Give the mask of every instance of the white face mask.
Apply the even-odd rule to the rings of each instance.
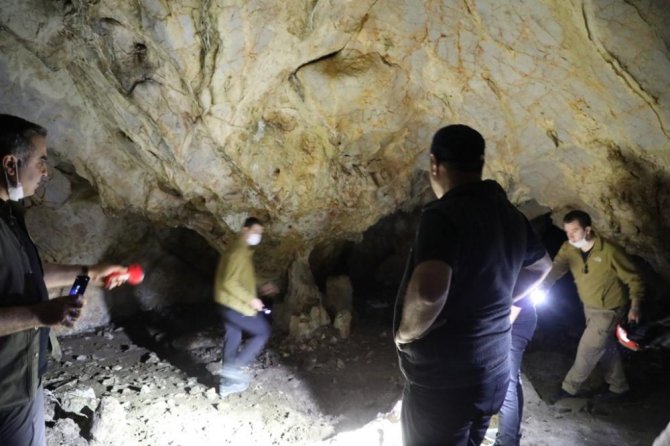
[[[256,233],[251,233],[247,238],[247,244],[251,246],[253,246],[258,245],[261,241],[262,237],[261,235]]]
[[[579,249],[587,245],[586,235],[585,234],[584,238],[575,242],[570,241],[569,243],[574,247]]]
[[[10,200],[14,201],[18,201],[24,198],[24,192],[23,187],[19,179],[18,170],[17,168],[17,181],[15,186],[11,185],[6,171],[4,171],[7,186],[7,190]]]

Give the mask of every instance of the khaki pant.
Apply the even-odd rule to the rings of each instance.
[[[623,393],[629,389],[624,373],[620,356],[617,349],[615,335],[616,324],[622,315],[622,311],[585,308],[586,328],[580,340],[575,361],[562,383],[562,389],[571,394],[578,393],[580,386],[589,376],[599,361],[603,367],[605,374],[605,380],[609,386],[609,390],[615,393]]]

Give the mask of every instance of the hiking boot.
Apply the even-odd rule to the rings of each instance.
[[[249,384],[250,379],[249,375],[243,371],[242,367],[236,366],[224,365],[221,369],[219,373],[221,377],[226,378],[232,381],[240,382]]]
[[[593,399],[599,402],[619,402],[628,398],[629,394],[629,390],[621,393],[616,393],[609,390],[595,395]]]
[[[248,388],[249,384],[248,382],[243,382],[235,381],[225,378],[220,381],[221,382],[219,386],[219,394],[222,398],[232,394],[238,393],[242,392]]]
[[[582,397],[582,395],[578,393],[576,394],[572,394],[568,392],[561,388],[551,397],[551,402],[549,403],[554,404],[559,401],[565,399]]]

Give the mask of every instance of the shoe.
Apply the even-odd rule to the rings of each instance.
[[[224,378],[219,386],[219,394],[221,398],[225,397],[229,395],[242,392],[248,388],[249,384],[248,382],[231,381],[230,379]]]
[[[572,394],[568,392],[561,388],[557,393],[555,393],[551,399],[551,404],[554,404],[559,401],[565,399],[574,398],[578,398],[582,396],[578,393],[576,394]]]
[[[616,393],[609,390],[595,395],[593,399],[600,402],[619,402],[626,399],[629,395],[629,390],[621,393]]]
[[[235,366],[228,366],[224,365],[221,369],[219,373],[221,377],[226,378],[232,381],[238,382],[249,383],[250,379],[249,375],[242,370],[241,367]]]

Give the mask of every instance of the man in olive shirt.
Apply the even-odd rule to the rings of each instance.
[[[241,369],[254,360],[269,338],[271,331],[270,325],[262,313],[264,303],[257,297],[255,272],[252,259],[253,251],[250,247],[260,244],[264,227],[256,217],[248,217],[244,223],[240,236],[220,259],[215,278],[214,299],[218,306],[225,330],[222,358],[223,366],[221,370],[222,380],[219,388],[221,396],[243,391],[248,387],[249,379]],[[274,284],[268,282],[259,289],[261,295],[269,295],[276,294],[278,290]],[[243,333],[249,335],[249,339],[241,346]]]
[[[552,269],[544,284],[547,288],[569,271],[573,275],[579,296],[583,303],[586,321],[586,328],[580,340],[575,361],[562,383],[560,396],[567,397],[577,395],[582,384],[589,376],[599,361],[603,364],[605,372],[605,380],[609,386],[609,392],[602,397],[618,398],[629,390],[614,336],[616,325],[626,314],[629,322],[640,322],[640,303],[643,297],[644,285],[633,263],[622,248],[595,233],[592,227],[590,215],[578,209],[565,215],[563,222],[568,241],[563,244],[553,261]]]

